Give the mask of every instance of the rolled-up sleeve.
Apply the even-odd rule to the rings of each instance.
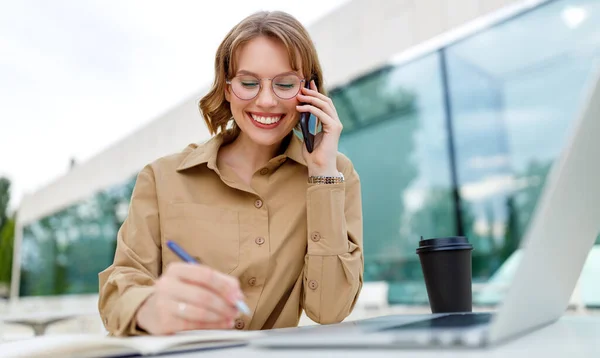
[[[335,184],[312,184],[307,190],[307,211],[308,247],[305,259],[303,285],[303,307],[309,318],[318,323],[324,324],[341,322],[352,312],[363,283],[364,260],[363,255],[363,229],[360,178],[350,163],[344,172],[345,183]]]
[[[129,335],[144,334],[137,326],[135,315],[138,309],[153,291],[153,286],[160,273],[161,262],[160,245],[160,229],[155,179],[154,172],[150,166],[146,166],[138,175],[131,199],[128,216],[118,232],[116,250],[113,264],[99,274],[99,298],[98,307],[103,322],[110,335],[121,336]]]

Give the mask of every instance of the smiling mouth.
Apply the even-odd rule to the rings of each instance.
[[[284,115],[264,116],[258,115],[251,113],[249,113],[250,117],[255,121],[261,124],[266,125],[272,125],[277,123],[286,116]]]

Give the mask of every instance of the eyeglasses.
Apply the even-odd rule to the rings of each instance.
[[[295,74],[284,74],[271,78],[264,78],[260,79],[251,75],[239,75],[225,82],[230,85],[235,96],[242,100],[250,100],[256,97],[262,88],[262,80],[270,80],[273,93],[280,98],[286,100],[294,98],[299,92],[302,85],[302,83],[306,81]]]

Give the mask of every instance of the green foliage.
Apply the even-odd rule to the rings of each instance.
[[[6,221],[4,225],[0,231],[0,283],[5,283],[10,284],[11,279],[13,256],[14,239],[15,227],[15,222],[14,218],[11,218]]]
[[[11,182],[6,178],[0,176],[0,231],[8,220],[8,204],[10,200],[10,190]]]
[[[10,181],[6,178],[0,178],[0,283],[10,284],[12,265],[14,239],[15,225],[15,219],[9,217],[8,209],[8,205],[10,201]]]

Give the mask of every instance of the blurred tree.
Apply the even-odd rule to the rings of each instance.
[[[5,223],[3,227],[0,231],[0,283],[10,284],[11,279],[13,256],[14,238],[15,226],[15,222],[14,218],[9,218]]]
[[[417,245],[417,240],[421,235],[425,238],[442,237],[457,235],[457,231],[455,223],[455,209],[450,188],[436,187],[432,187],[426,192],[424,201],[421,207],[413,213],[409,213],[410,217],[409,221],[411,235],[414,239],[408,243],[407,250],[414,251]],[[469,207],[463,202],[464,227],[471,227],[474,220]]]
[[[11,182],[6,178],[0,176],[0,232],[8,219],[8,204],[10,200],[10,190]]]
[[[499,257],[502,263],[509,258],[512,253],[518,249],[522,236],[519,226],[517,209],[515,207],[514,198],[510,195],[506,200],[507,212],[508,210],[507,228],[505,232],[503,246],[499,250]]]
[[[10,181],[6,178],[0,178],[0,286],[4,286],[4,288],[0,289],[0,295],[4,294],[8,294],[8,288],[10,285],[12,270],[14,240],[15,222],[15,217],[10,217],[8,210],[8,204],[10,200]]]

